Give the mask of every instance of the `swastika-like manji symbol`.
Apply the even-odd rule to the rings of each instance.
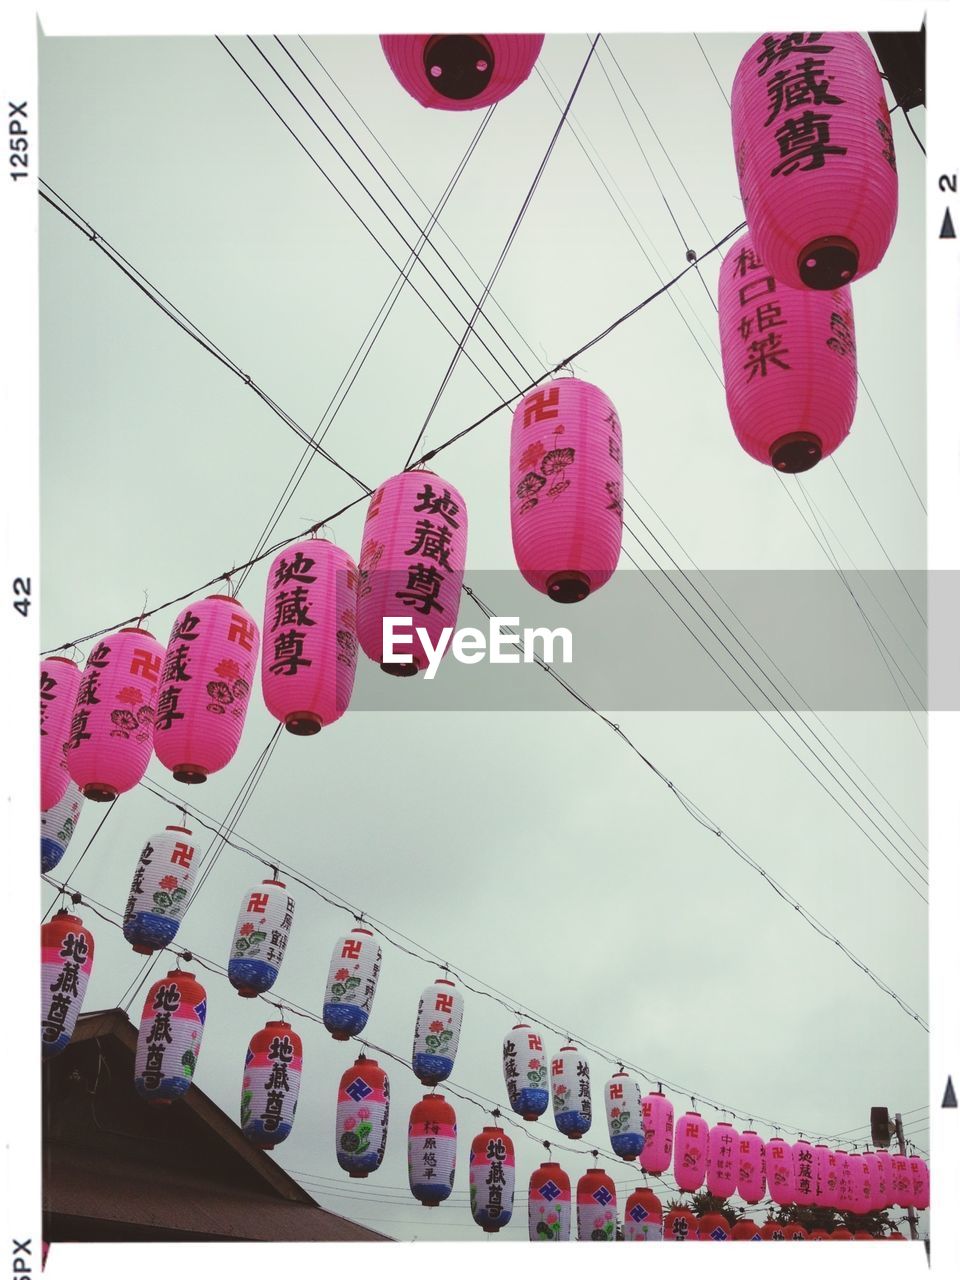
[[[552,1075],[556,1076],[564,1074],[564,1065],[563,1060],[558,1058],[553,1060],[552,1065]]]
[[[562,1195],[561,1189],[556,1184],[553,1180],[549,1180],[541,1187],[541,1195],[550,1203]]]
[[[541,1039],[538,1035],[528,1034],[528,1045],[530,1050],[538,1052],[542,1052],[542,1043]]]
[[[641,1204],[635,1204],[628,1215],[637,1223],[641,1223],[649,1217],[649,1212],[643,1208]]]
[[[161,662],[161,657],[152,655],[148,650],[138,648],[133,650],[132,658],[130,666],[130,674],[142,676],[155,684],[160,676]]]
[[[622,1099],[623,1095],[623,1087],[619,1084],[611,1084],[609,1090],[609,1095],[611,1099]]]
[[[528,427],[533,422],[538,422],[544,419],[551,419],[559,417],[559,387],[555,386],[547,390],[538,392],[527,399],[524,406],[524,427]]]
[[[613,1198],[611,1193],[608,1188],[602,1186],[592,1193],[592,1198],[600,1205],[605,1206],[609,1204]]]
[[[359,939],[345,939],[341,954],[341,958],[359,959],[362,949],[362,943]]]
[[[452,1012],[454,1003],[453,997],[449,995],[438,993],[436,998],[435,1009],[441,1012]]]
[[[195,851],[193,846],[189,846],[184,842],[177,842],[171,855],[171,862],[176,863],[186,868],[189,868]]]
[[[265,893],[261,893],[253,892],[250,897],[247,908],[248,912],[264,914],[269,899],[269,895]]]
[[[727,1239],[727,1232],[722,1227],[718,1226],[710,1234],[710,1239],[716,1241],[721,1241]]]
[[[227,636],[228,641],[237,643],[247,651],[252,651],[255,639],[255,629],[242,615],[232,614]]]
[[[345,1091],[354,1101],[359,1103],[369,1096],[373,1091],[372,1087],[359,1077],[354,1079],[352,1083],[346,1087]]]

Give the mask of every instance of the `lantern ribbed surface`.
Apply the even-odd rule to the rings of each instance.
[[[841,1227],[837,1227],[831,1233],[830,1238],[834,1240],[850,1240],[854,1238],[853,1234],[845,1228]]]
[[[784,1238],[789,1241],[804,1240],[809,1239],[809,1234],[805,1228],[800,1224],[796,1222],[790,1222],[784,1228]]]
[[[690,1211],[686,1209],[675,1209],[669,1211],[664,1221],[664,1232],[663,1237],[665,1241],[678,1242],[696,1241],[698,1237],[698,1226],[696,1216]]]
[[[40,675],[40,802],[42,811],[53,809],[62,799],[71,780],[65,757],[64,748],[70,732],[76,698],[82,677],[78,666],[68,658],[50,657],[41,662]]]
[[[662,1173],[670,1167],[674,1141],[674,1106],[660,1090],[646,1094],[642,1100],[642,1105],[645,1141],[640,1157],[640,1164],[646,1172],[656,1174]]]
[[[622,432],[614,405],[600,388],[577,378],[561,378],[543,384],[522,399],[514,413],[511,430],[510,477],[511,531],[516,562],[527,583],[559,603],[576,603],[602,586],[615,571],[621,550],[623,495]]]
[[[827,1208],[836,1208],[839,1194],[839,1179],[842,1165],[835,1150],[829,1148],[824,1144],[818,1144],[815,1149],[816,1157],[816,1196],[815,1203],[819,1206]]]
[[[663,1240],[663,1215],[662,1204],[658,1196],[650,1188],[642,1187],[631,1192],[626,1202],[623,1218],[623,1239],[629,1242],[650,1242]]]
[[[905,1208],[914,1207],[914,1191],[913,1180],[909,1165],[908,1157],[898,1154],[893,1154],[890,1158],[890,1198],[892,1204]]]
[[[898,184],[893,139],[883,85],[871,49],[860,35],[852,32],[812,33],[765,33],[746,51],[735,76],[731,97],[734,154],[746,218],[756,245],[778,280],[795,289],[825,290],[847,284],[873,270],[880,263],[893,234],[897,216]]]
[[[850,1174],[850,1202],[853,1212],[857,1214],[865,1214],[871,1212],[873,1200],[873,1187],[871,1179],[871,1168],[865,1152],[856,1152],[848,1157],[848,1163]]]
[[[189,901],[192,888],[195,850],[191,831],[183,827],[167,826],[164,830],[150,837],[143,846],[135,869],[123,919],[123,935],[138,954],[149,955],[172,942],[178,931],[181,918]]]
[[[571,1186],[569,1178],[560,1165],[554,1162],[543,1162],[531,1175],[529,1184],[528,1205],[528,1233],[530,1242],[564,1242],[570,1240],[571,1228]]]
[[[76,827],[84,802],[84,798],[75,782],[68,777],[67,787],[59,801],[48,810],[41,812],[40,826],[41,830],[40,847],[41,873],[48,873],[62,860]]]
[[[867,1151],[865,1160],[868,1167],[869,1195],[870,1201],[865,1212],[872,1212],[876,1206],[881,1195],[881,1168],[875,1152]],[[885,1194],[885,1184],[882,1192]]]
[[[202,783],[211,774],[225,767],[235,755],[242,734],[259,652],[259,630],[253,618],[233,596],[213,595],[187,605],[175,620],[166,649],[154,725],[154,747],[158,758],[178,781],[191,784]]]
[[[371,497],[365,521],[359,567],[358,638],[365,654],[389,674],[399,676],[414,675],[429,664],[426,650],[416,630],[425,631],[434,648],[444,627],[456,628],[467,543],[467,514],[463,496],[451,485],[431,471],[418,470],[397,474],[383,483]],[[396,618],[394,652],[405,655],[401,661],[384,661],[383,619]]]
[[[384,1156],[388,1129],[390,1089],[387,1073],[376,1062],[361,1055],[342,1075],[339,1086],[335,1125],[337,1162],[353,1178],[364,1178],[379,1168]]]
[[[245,1137],[254,1145],[268,1151],[287,1138],[292,1130],[298,1099],[302,1070],[303,1049],[301,1038],[286,1021],[268,1021],[263,1029],[253,1035],[245,1059],[241,1098],[241,1126]]]
[[[852,1184],[852,1169],[849,1155],[844,1151],[838,1149],[836,1153],[838,1167],[836,1208],[842,1212],[851,1212],[853,1207]]]
[[[739,1132],[728,1122],[720,1122],[711,1128],[708,1137],[706,1181],[709,1193],[724,1199],[736,1193],[739,1174]]]
[[[698,1237],[699,1241],[720,1242],[731,1240],[731,1230],[729,1222],[725,1216],[719,1213],[707,1213],[700,1217],[697,1224],[698,1230]]]
[[[295,901],[289,894],[284,883],[277,880],[265,880],[245,893],[241,900],[228,963],[228,979],[242,997],[251,998],[271,988],[276,980],[288,942],[295,911]]]
[[[707,1121],[698,1113],[689,1110],[677,1119],[674,1134],[674,1178],[680,1191],[695,1192],[702,1186],[706,1173],[709,1133]]]
[[[625,1071],[619,1071],[609,1079],[604,1088],[607,1122],[613,1151],[624,1160],[634,1160],[640,1155],[645,1144],[645,1136],[641,1089],[638,1083]]]
[[[750,1204],[756,1204],[763,1198],[766,1190],[765,1149],[763,1141],[755,1131],[748,1130],[741,1133],[738,1144],[739,1154],[739,1165],[737,1187],[740,1197]]]
[[[874,1153],[876,1165],[874,1175],[874,1201],[873,1208],[879,1211],[891,1206],[891,1177],[890,1154],[885,1150],[879,1150]]]
[[[435,1085],[446,1079],[452,1072],[458,1047],[463,1014],[463,998],[451,980],[442,978],[424,990],[420,1000],[414,1034],[412,1064],[414,1073],[421,1082],[427,1085]]]
[[[375,993],[380,970],[382,953],[371,931],[362,927],[358,927],[339,939],[333,949],[328,976],[323,1007],[323,1024],[336,1040],[345,1040],[362,1032],[367,1022]]]
[[[778,1137],[767,1141],[766,1146],[766,1171],[768,1191],[771,1198],[775,1203],[781,1206],[794,1203],[795,1185],[795,1175],[792,1144]]]
[[[592,1106],[590,1094],[589,1066],[586,1060],[573,1045],[567,1045],[560,1049],[551,1062],[551,1091],[555,1124],[560,1132],[569,1138],[579,1138],[590,1129],[592,1117]]]
[[[325,539],[309,539],[286,546],[276,557],[268,571],[262,638],[261,684],[266,709],[294,735],[309,736],[339,719],[348,707],[354,683],[357,654],[356,621],[358,570],[350,555]]]
[[[67,770],[86,798],[102,802],[111,801],[139,783],[145,772],[153,750],[152,735],[164,649],[151,633],[139,628],[125,628],[96,642],[89,655],[78,690],[66,746]]]
[[[801,1139],[792,1145],[794,1168],[794,1203],[802,1207],[811,1206],[816,1200],[816,1157],[814,1147],[807,1140]]]
[[[734,1241],[738,1240],[759,1241],[763,1239],[759,1228],[754,1220],[747,1218],[743,1218],[734,1223],[731,1232],[731,1237]]]
[[[139,1095],[149,1103],[167,1104],[183,1096],[191,1085],[198,1059],[207,1009],[205,990],[193,974],[174,969],[151,986],[143,1006],[137,1044],[134,1085]]]
[[[749,234],[735,241],[721,263],[718,299],[721,348],[728,413],[739,443],[750,456],[785,473],[805,471],[833,452],[847,436],[855,415],[857,392],[857,364],[852,301],[849,287],[822,293],[789,289],[778,280],[756,250]]]
[[[423,107],[453,111],[475,110],[499,102],[517,89],[530,76],[544,40],[543,34],[418,35],[380,35],[380,42],[391,70],[404,89]]]
[[[812,1241],[819,1241],[828,1240],[831,1238],[830,1233],[822,1229],[815,1229],[809,1233],[809,1239]]]
[[[427,1094],[412,1108],[408,1131],[408,1166],[410,1187],[413,1195],[427,1207],[435,1207],[449,1196],[452,1190],[455,1172],[457,1127],[455,1111],[441,1094]]]
[[[541,1037],[526,1024],[516,1024],[503,1040],[503,1071],[510,1104],[514,1111],[528,1121],[534,1120],[544,1113],[549,1103],[547,1080],[548,1070]]]
[[[771,1241],[769,1240],[782,1241],[786,1239],[786,1229],[785,1225],[772,1221],[767,1221],[760,1227],[760,1233],[763,1240]]]
[[[912,1156],[907,1159],[913,1185],[913,1201],[915,1209],[920,1210],[928,1208],[930,1200],[930,1184],[929,1169],[925,1161],[918,1157]]]
[[[508,1224],[512,1217],[515,1186],[515,1152],[511,1138],[499,1127],[486,1127],[473,1140],[470,1150],[469,1180],[471,1213],[475,1222],[487,1233],[495,1233]]]
[[[94,960],[94,938],[78,917],[62,909],[41,927],[41,1045],[43,1058],[59,1054],[70,1042],[82,1005]]]
[[[617,1229],[617,1211],[616,1188],[613,1180],[603,1169],[595,1168],[587,1171],[578,1181],[576,1197],[578,1241],[615,1241]]]

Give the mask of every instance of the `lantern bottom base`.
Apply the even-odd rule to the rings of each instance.
[[[242,988],[237,988],[238,995],[243,998],[255,998],[259,993],[256,989],[244,987]]]
[[[317,734],[323,727],[321,718],[314,713],[306,711],[292,713],[286,717],[284,724],[289,733],[299,736],[311,736]]]
[[[822,443],[819,437],[812,433],[799,431],[787,434],[781,437],[770,446],[770,460],[775,469],[790,474],[806,471],[816,465],[822,459]]]
[[[365,1171],[361,1171],[349,1170],[349,1178],[366,1178],[369,1174]]]
[[[496,1226],[489,1226],[485,1225],[481,1227],[485,1233],[492,1234],[499,1232],[500,1228]]]
[[[146,956],[150,956],[154,954],[155,948],[142,944],[134,944],[131,949],[137,954]]]
[[[582,601],[590,592],[590,581],[586,574],[575,570],[556,572],[547,579],[547,590],[550,598],[560,603],[574,603]]]
[[[182,764],[172,770],[174,779],[180,782],[188,784],[197,784],[204,783],[207,779],[207,771],[201,766],[186,764]]]
[[[338,1041],[347,1041],[350,1039],[350,1035],[347,1031],[335,1030],[331,1032],[332,1038]]]
[[[381,670],[390,675],[401,677],[415,676],[418,672],[419,668],[415,662],[380,663]]]
[[[827,291],[837,289],[851,282],[856,275],[859,263],[859,252],[857,246],[847,238],[838,236],[825,236],[812,241],[798,254],[797,267],[802,283],[813,290]]]
[[[96,802],[110,802],[116,799],[119,793],[117,789],[105,784],[90,783],[80,789],[86,798]]]

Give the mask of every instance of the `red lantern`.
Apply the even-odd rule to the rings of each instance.
[[[270,1021],[252,1037],[246,1054],[241,1101],[241,1126],[245,1137],[256,1147],[269,1151],[287,1138],[292,1130],[300,1086],[303,1051],[301,1039],[288,1022]]]
[[[854,1233],[853,1239],[866,1240],[871,1240],[875,1238],[870,1232],[860,1230]]]
[[[758,249],[778,280],[795,289],[831,290],[859,278],[880,264],[896,224],[898,196],[894,146],[883,86],[872,51],[860,35],[852,32],[814,33],[766,33],[747,50],[736,73],[731,98],[735,160],[746,217]]]
[[[487,34],[381,35],[380,41],[389,66],[404,89],[424,107],[455,111],[478,109],[498,102],[516,90],[530,75],[543,43],[543,35]]]
[[[61,908],[41,929],[41,1044],[43,1058],[51,1057],[65,1049],[73,1034],[88,984],[94,957],[94,938],[78,917]]]
[[[763,1239],[759,1228],[753,1220],[745,1218],[737,1221],[733,1226],[731,1235],[733,1240],[743,1240],[758,1241]]]
[[[830,1238],[834,1240],[850,1240],[854,1238],[851,1232],[845,1228],[840,1227],[833,1230]]]
[[[706,1180],[709,1193],[724,1199],[736,1193],[739,1170],[739,1135],[735,1128],[727,1122],[720,1122],[709,1130],[708,1141]]]
[[[134,787],[144,775],[152,752],[151,729],[153,725],[164,649],[150,632],[137,628],[125,628],[98,641],[90,653],[78,690],[69,734],[65,746],[68,771],[86,798],[105,803]]]
[[[147,995],[141,1017],[135,1063],[135,1089],[150,1104],[168,1104],[184,1095],[192,1083],[200,1050],[207,1009],[206,992],[193,974],[176,969],[152,985]]]
[[[623,1235],[625,1241],[645,1242],[662,1240],[663,1235],[663,1215],[662,1204],[658,1196],[648,1187],[638,1187],[628,1196],[623,1217]]]
[[[805,1240],[809,1238],[809,1234],[805,1228],[800,1224],[796,1222],[790,1222],[784,1229],[785,1239],[789,1241],[794,1240]]]
[[[528,1232],[530,1241],[541,1242],[564,1242],[569,1240],[571,1227],[571,1187],[569,1178],[558,1163],[546,1162],[533,1171],[530,1178],[528,1204]]]
[[[809,1239],[812,1241],[818,1241],[829,1240],[831,1237],[827,1231],[820,1229],[815,1229],[809,1233]]]
[[[706,1172],[709,1130],[708,1124],[700,1114],[690,1111],[681,1116],[675,1125],[674,1144],[674,1177],[680,1191],[692,1192],[698,1190],[703,1183]]]
[[[660,1090],[649,1093],[642,1098],[642,1106],[645,1141],[639,1157],[641,1166],[647,1173],[660,1174],[670,1167],[674,1140],[674,1106]]]
[[[172,772],[176,781],[199,784],[229,763],[239,746],[259,651],[259,631],[253,618],[233,596],[213,595],[184,607],[174,623],[166,650],[154,725],[154,745],[158,759]]]
[[[694,1241],[698,1239],[697,1233],[698,1221],[695,1215],[687,1209],[676,1209],[668,1212],[664,1225],[664,1241],[684,1242]]]
[[[698,1240],[705,1241],[722,1242],[731,1240],[731,1230],[729,1222],[721,1213],[708,1213],[700,1217],[698,1224]]]
[[[471,1212],[475,1222],[487,1233],[495,1233],[508,1224],[512,1216],[515,1184],[515,1153],[511,1138],[501,1128],[487,1126],[475,1137],[471,1145],[469,1175]]]
[[[387,1074],[375,1061],[361,1056],[344,1072],[339,1085],[335,1127],[336,1131],[336,1154],[339,1165],[353,1178],[364,1178],[379,1168],[384,1155],[388,1127],[390,1088]]]
[[[747,1130],[740,1135],[739,1144],[739,1163],[738,1190],[741,1197],[750,1204],[757,1204],[762,1198],[766,1188],[765,1163],[765,1148],[762,1140],[755,1131]]]
[[[763,1240],[772,1241],[781,1241],[786,1239],[786,1229],[784,1225],[768,1219],[760,1228],[760,1233]]]
[[[766,1145],[766,1171],[769,1194],[776,1204],[783,1206],[794,1202],[795,1184],[793,1154],[791,1144],[778,1137],[768,1141]]]
[[[77,693],[82,678],[78,666],[69,659],[55,656],[46,659],[41,663],[40,682],[40,736],[41,812],[52,809],[62,800],[71,779],[67,767],[64,749],[70,730]]]
[[[615,1241],[617,1228],[616,1188],[612,1179],[603,1169],[595,1168],[587,1171],[579,1180],[577,1186],[577,1212],[578,1240],[583,1241]]]
[[[427,1207],[435,1207],[448,1197],[452,1191],[455,1170],[457,1125],[455,1112],[441,1094],[427,1094],[412,1108],[408,1132],[408,1162],[410,1187],[413,1195]]]
[[[802,1138],[792,1146],[794,1169],[794,1203],[802,1207],[813,1205],[816,1197],[816,1159],[814,1146]]]

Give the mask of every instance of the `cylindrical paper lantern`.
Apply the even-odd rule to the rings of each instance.
[[[866,1182],[869,1187],[869,1203],[863,1212],[871,1212],[876,1208],[879,1190],[880,1176],[880,1167],[876,1154],[871,1151],[866,1151],[864,1158],[867,1167],[865,1175]]]
[[[94,938],[79,918],[63,908],[41,927],[41,1043],[43,1057],[50,1057],[62,1051],[71,1040],[82,1005],[94,960]]]
[[[576,378],[561,378],[545,383],[526,395],[515,410],[511,433],[510,472],[511,526],[515,558],[525,581],[559,603],[575,603],[601,587],[613,574],[621,552],[623,492],[622,432],[615,408],[602,390]]]
[[[708,1138],[706,1180],[709,1193],[724,1199],[736,1193],[739,1173],[739,1133],[729,1122],[720,1122],[710,1129]]]
[[[515,1184],[515,1155],[512,1140],[501,1128],[486,1127],[474,1139],[471,1145],[469,1175],[471,1213],[476,1223],[487,1233],[495,1233],[508,1224],[512,1216]]]
[[[441,1094],[427,1094],[413,1107],[409,1121],[408,1150],[409,1182],[413,1195],[427,1207],[435,1207],[449,1196],[453,1186],[455,1170],[457,1124],[454,1110]]]
[[[295,735],[311,735],[340,718],[349,705],[355,677],[357,650],[356,623],[358,571],[350,555],[325,539],[309,539],[286,546],[275,559],[268,573],[262,643],[261,684],[267,710]]]
[[[98,641],[89,655],[78,690],[65,747],[68,772],[86,798],[105,803],[134,787],[144,776],[153,749],[152,736],[164,649],[151,633],[139,628],[125,628]]]
[[[763,1237],[757,1224],[751,1219],[744,1218],[737,1221],[732,1227],[731,1236],[734,1241],[738,1240],[761,1241]]]
[[[418,34],[414,35],[381,35],[380,41],[389,66],[404,89],[423,107],[457,111],[476,109],[497,103],[517,89],[530,75],[543,43],[543,34]]]
[[[864,1231],[858,1231],[854,1233],[853,1239],[870,1240],[875,1238],[870,1232]]]
[[[615,1241],[617,1226],[616,1188],[612,1178],[602,1169],[594,1168],[586,1172],[579,1180],[577,1186],[577,1215],[578,1237],[579,1241]]]
[[[701,1216],[698,1223],[698,1239],[702,1241],[722,1242],[731,1240],[731,1228],[729,1222],[725,1216],[719,1213],[708,1213]]]
[[[40,676],[40,802],[42,811],[52,810],[61,801],[71,780],[67,767],[64,748],[70,732],[77,694],[82,678],[79,668],[72,660],[56,656],[47,658],[41,663]]]
[[[830,1233],[822,1229],[815,1229],[809,1233],[809,1239],[812,1241],[819,1241],[828,1240],[831,1238]]]
[[[925,1161],[919,1157],[912,1156],[907,1159],[913,1184],[913,1205],[918,1210],[929,1208],[930,1192],[929,1170]]]
[[[75,782],[68,777],[67,786],[60,800],[51,809],[41,812],[41,833],[40,848],[42,873],[47,874],[56,867],[63,858],[77,824],[84,800]]]
[[[687,1242],[697,1240],[697,1218],[692,1212],[686,1209],[675,1209],[669,1211],[664,1222],[664,1241]]]
[[[791,1222],[786,1225],[784,1229],[785,1240],[804,1240],[809,1239],[809,1234],[805,1228],[800,1224],[796,1222]]]
[[[416,470],[397,474],[383,483],[371,497],[365,522],[359,566],[358,637],[365,654],[391,676],[409,676],[428,666],[428,653],[421,636],[425,633],[434,652],[444,628],[456,628],[467,543],[467,515],[464,499],[454,487],[431,471]],[[393,630],[392,657],[385,651],[384,620],[390,618]]]
[[[830,1238],[834,1240],[850,1240],[854,1238],[852,1233],[844,1227],[837,1227],[832,1232]]]
[[[634,1190],[627,1199],[623,1219],[623,1236],[625,1241],[642,1241],[647,1242],[663,1240],[663,1215],[662,1204],[658,1196],[647,1187],[639,1187]]]
[[[802,1138],[792,1145],[794,1172],[794,1203],[802,1207],[813,1205],[816,1198],[816,1160],[814,1146]]]
[[[335,1040],[346,1040],[364,1030],[370,1013],[381,966],[382,952],[371,931],[362,927],[357,927],[337,941],[332,954],[323,1007],[323,1023]]]
[[[149,1103],[168,1104],[186,1093],[192,1082],[200,1049],[207,1009],[205,990],[192,974],[175,969],[152,985],[145,1000],[139,1030],[135,1066],[135,1089]]]
[[[738,1192],[742,1199],[751,1204],[756,1204],[763,1198],[766,1189],[765,1150],[763,1141],[755,1131],[748,1130],[741,1133],[738,1145],[739,1155]]]
[[[165,654],[154,725],[154,748],[158,758],[180,783],[199,784],[230,762],[239,746],[259,653],[259,631],[253,618],[233,596],[212,595],[185,606],[174,623]]]
[[[837,1203],[839,1188],[838,1183],[841,1166],[835,1151],[822,1144],[815,1146],[816,1165],[816,1197],[814,1203],[820,1207],[835,1208]]]
[[[643,1096],[642,1103],[645,1142],[640,1154],[640,1164],[647,1173],[656,1174],[662,1173],[670,1166],[674,1141],[674,1105],[658,1089]]]
[[[890,1206],[890,1180],[891,1176],[890,1155],[886,1150],[879,1150],[874,1153],[876,1165],[874,1175],[874,1210],[880,1211]]]
[[[295,903],[280,880],[264,880],[242,896],[228,964],[228,979],[242,997],[251,998],[271,988],[276,980],[288,941],[294,917]]]
[[[766,1175],[769,1194],[776,1204],[783,1206],[794,1202],[795,1188],[795,1177],[792,1145],[781,1138],[777,1137],[766,1141]]]
[[[458,1047],[463,1014],[463,998],[450,979],[440,978],[423,992],[419,1004],[414,1036],[412,1063],[414,1073],[421,1082],[427,1085],[435,1085],[448,1078],[453,1069]]]
[[[844,1151],[838,1149],[836,1153],[838,1166],[837,1191],[837,1197],[836,1208],[842,1212],[851,1212],[853,1208],[852,1187],[852,1170],[850,1156]]]
[[[706,1121],[699,1113],[688,1111],[677,1120],[674,1133],[674,1177],[680,1191],[692,1192],[698,1190],[703,1183],[706,1173],[709,1127]]]
[[[865,1214],[871,1212],[873,1201],[873,1187],[870,1176],[871,1168],[865,1152],[854,1152],[848,1159],[850,1174],[850,1202],[853,1212],[857,1214]]]
[[[891,1177],[890,1182],[890,1197],[893,1204],[905,1208],[913,1207],[914,1197],[913,1178],[910,1170],[908,1157],[900,1154],[892,1154],[890,1164]]]
[[[533,1171],[530,1178],[528,1204],[528,1232],[530,1241],[563,1242],[570,1240],[571,1220],[571,1187],[569,1178],[558,1163],[546,1162]]]
[[[141,851],[134,874],[123,918],[123,935],[138,954],[149,955],[172,942],[178,931],[181,918],[187,906],[192,888],[195,847],[192,841],[192,832],[184,827],[168,826],[164,830],[150,837]]]
[[[526,1120],[535,1120],[545,1111],[549,1102],[549,1093],[547,1087],[547,1068],[541,1037],[526,1024],[516,1024],[504,1038],[503,1047],[503,1067],[506,1086],[511,1107]]]
[[[263,1029],[253,1035],[246,1055],[241,1098],[241,1124],[244,1135],[255,1146],[268,1150],[289,1137],[296,1112],[302,1069],[303,1048],[300,1037],[286,1021],[268,1021]]]
[[[772,1240],[781,1241],[786,1239],[785,1229],[785,1225],[769,1220],[760,1227],[760,1233],[763,1240]]]
[[[604,1091],[607,1120],[611,1143],[614,1152],[624,1160],[634,1160],[641,1154],[645,1143],[645,1134],[641,1090],[639,1084],[625,1071],[620,1070],[608,1080]]]
[[[360,1054],[353,1066],[347,1068],[340,1081],[336,1116],[336,1154],[339,1165],[353,1178],[364,1178],[379,1168],[384,1155],[388,1127],[390,1090],[387,1074],[375,1061]]]
[[[592,1106],[590,1094],[589,1066],[586,1060],[572,1044],[561,1048],[551,1062],[551,1088],[555,1123],[560,1132],[570,1138],[580,1138],[590,1129],[592,1117]]]
[[[861,36],[852,32],[814,33],[766,33],[747,50],[736,73],[731,98],[734,149],[741,194],[752,237],[777,278],[794,289],[830,290],[850,283],[878,266],[891,239],[897,216],[898,186],[893,140],[883,86],[873,53]]]
[[[718,304],[725,391],[730,419],[740,445],[752,457],[785,473],[803,472],[834,451],[847,436],[854,417],[857,393],[857,368],[852,302],[848,287],[821,294],[788,288],[776,278],[754,248],[750,236],[745,234],[730,247],[721,265]]]

